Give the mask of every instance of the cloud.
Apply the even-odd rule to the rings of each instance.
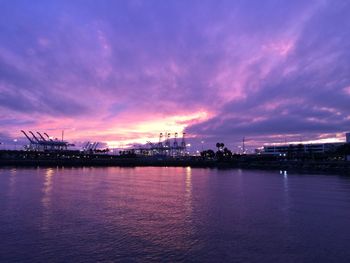
[[[21,125],[44,130],[48,128],[59,130],[69,126],[72,138],[100,137],[107,141],[123,138],[139,140],[152,133],[164,132],[160,122],[179,116],[187,116],[185,124],[179,122],[179,129],[186,129],[189,134],[201,137],[224,138],[234,141],[244,135],[259,137],[262,133],[267,137],[302,133],[318,135],[345,130],[349,123],[348,96],[349,78],[349,4],[345,1],[330,2],[325,0],[281,2],[276,0],[224,1],[38,1],[30,4],[24,1],[3,2],[0,19],[0,106],[1,114],[17,121],[13,122],[6,121],[10,133],[16,133]],[[139,127],[148,121],[155,124],[146,126],[143,133],[131,133],[131,127]],[[188,121],[197,112],[205,112],[206,117],[194,122]],[[130,131],[130,137],[125,135],[126,130]]]
[[[292,49],[287,52],[285,59],[279,61],[272,66],[268,73],[262,77],[255,90],[249,88],[255,80],[249,79],[245,86],[250,92],[245,98],[228,102],[216,116],[206,122],[194,125],[188,128],[188,132],[228,138],[234,138],[237,142],[243,135],[255,137],[262,135],[267,137],[271,135],[310,134],[317,136],[327,133],[334,133],[349,130],[350,124],[349,117],[350,113],[349,109],[350,97],[344,94],[344,89],[349,86],[350,79],[348,75],[350,64],[346,58],[350,57],[349,45],[350,41],[349,29],[350,23],[348,16],[350,7],[348,3],[339,1],[335,4],[329,2],[325,5],[321,5],[303,25]]]

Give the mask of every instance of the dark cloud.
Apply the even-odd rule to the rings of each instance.
[[[262,134],[268,136],[284,134],[311,134],[316,135],[346,130],[349,125],[349,95],[343,90],[350,86],[349,74],[350,70],[350,20],[348,16],[350,9],[348,1],[329,1],[325,0],[303,1],[252,0],[242,1],[108,1],[72,1],[1,1],[0,30],[0,108],[3,114],[16,114],[16,118],[36,121],[38,114],[43,121],[52,118],[67,118],[88,122],[99,120],[104,123],[123,114],[131,113],[130,119],[145,114],[176,115],[180,112],[188,114],[201,110],[208,112],[213,116],[210,120],[192,125],[186,130],[190,133],[211,138],[230,138],[238,141],[241,136],[246,135],[258,137]]]
[[[189,127],[188,132],[203,134],[210,136],[236,137],[235,141],[239,141],[242,136],[278,135],[283,134],[312,134],[316,136],[325,133],[343,132],[350,129],[350,113],[349,108],[350,96],[344,92],[345,88],[350,86],[349,70],[350,64],[348,59],[350,55],[350,37],[349,30],[350,20],[348,15],[350,4],[345,1],[336,1],[336,3],[328,2],[316,10],[309,20],[304,24],[293,49],[284,61],[277,63],[271,71],[261,82],[257,90],[249,92],[246,97],[240,101],[235,100],[226,104],[216,116],[205,122]]]

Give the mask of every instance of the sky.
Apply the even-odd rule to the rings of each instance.
[[[267,143],[315,140],[342,140],[344,133],[350,129],[350,0],[295,0],[291,1],[263,0],[231,0],[227,1],[183,0],[97,0],[38,0],[34,1],[0,0],[0,141],[25,140],[19,130],[44,131],[59,138],[63,129],[67,140],[75,142],[92,141],[106,142],[110,147],[120,147],[148,141],[156,141],[160,132],[186,132],[187,139],[197,146],[203,142],[205,148],[212,148],[218,140],[231,148],[237,147],[245,136],[247,146],[255,147]]]

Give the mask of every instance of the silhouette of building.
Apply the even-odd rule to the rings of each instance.
[[[267,154],[276,155],[290,153],[318,153],[333,152],[337,150],[342,145],[350,143],[350,133],[346,133],[346,141],[344,142],[322,143],[310,143],[290,144],[286,144],[272,145],[264,146],[263,149],[262,154]]]

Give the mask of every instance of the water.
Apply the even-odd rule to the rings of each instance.
[[[350,178],[340,176],[287,174],[278,172],[176,168],[161,168],[148,167],[139,168],[9,169],[0,169],[0,262],[94,262],[98,261],[121,262],[255,262],[350,262]]]

